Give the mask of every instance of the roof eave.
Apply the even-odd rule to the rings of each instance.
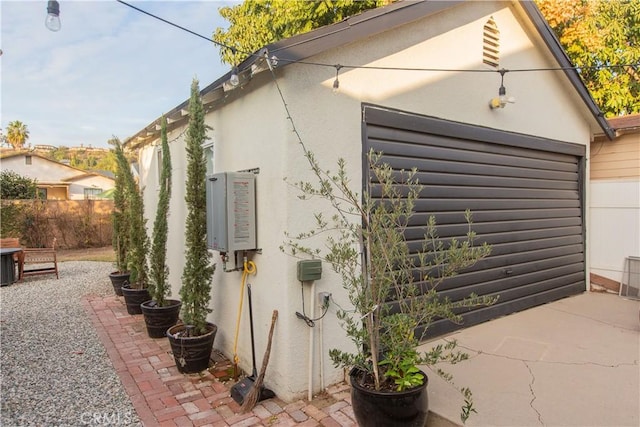
[[[281,68],[339,46],[347,44],[366,36],[370,36],[442,11],[466,2],[466,0],[449,0],[447,1],[400,1],[383,7],[372,9],[344,20],[312,31],[275,42],[263,47],[250,56],[237,66],[240,74],[245,73],[250,79],[252,66],[265,62],[266,57],[276,56],[278,63],[277,68]],[[161,117],[159,117],[134,135],[124,140],[124,145],[134,149],[139,146],[154,141],[159,137],[160,123]],[[212,91],[225,89],[225,85],[229,80],[233,72],[231,70],[218,79],[202,89],[200,93],[203,98]],[[188,108],[188,99],[163,115],[167,117],[181,117],[180,122],[187,117],[184,113]],[[263,63],[263,70],[268,69]],[[169,126],[168,131],[175,126]]]

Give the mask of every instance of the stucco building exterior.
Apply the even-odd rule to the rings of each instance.
[[[315,212],[327,211],[327,206],[318,200],[301,200],[291,182],[315,180],[301,148],[303,142],[324,169],[335,171],[338,158],[344,158],[354,191],[361,193],[368,177],[362,158],[369,148],[383,151],[394,167],[417,166],[428,189],[424,199],[424,214],[436,214],[445,234],[457,235],[463,209],[472,208],[479,239],[491,243],[495,251],[482,265],[451,288],[452,296],[467,289],[503,297],[494,309],[470,313],[466,320],[471,324],[586,290],[590,259],[585,249],[589,219],[589,146],[595,135],[614,136],[573,69],[564,52],[532,2],[400,2],[355,16],[340,23],[269,45],[238,66],[240,85],[230,84],[231,72],[201,90],[209,131],[208,164],[212,173],[246,171],[256,174],[257,250],[246,253],[257,265],[257,275],[251,276],[258,355],[264,349],[271,312],[276,308],[280,314],[265,384],[286,400],[308,395],[343,379],[344,372],[333,367],[328,355],[329,348],[349,348],[350,344],[335,315],[337,306],[332,303],[325,317],[312,329],[294,313],[302,310],[301,286],[308,314],[317,308],[317,293],[328,292],[335,303],[346,306],[347,300],[338,277],[324,264],[321,279],[303,285],[297,280],[297,260],[279,250],[287,233],[296,234],[313,228]],[[187,125],[187,100],[167,113],[174,185],[171,199],[168,260],[173,294],[178,295],[184,259],[184,183],[186,179],[184,130]],[[219,251],[213,251],[218,267],[214,275],[210,320],[219,326],[215,347],[231,355],[242,272],[223,272]],[[140,175],[147,217],[154,218],[159,176],[159,118],[126,141],[127,147],[139,150]],[[251,355],[248,325],[245,315],[238,345],[242,369],[250,371]],[[517,98],[496,109],[489,106],[503,84],[507,97]],[[445,332],[451,327],[442,323],[435,330]],[[340,86],[334,94],[336,76]]]

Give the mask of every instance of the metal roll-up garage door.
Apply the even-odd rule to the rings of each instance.
[[[363,105],[363,154],[372,149],[383,153],[382,161],[399,170],[417,168],[419,181],[424,187],[416,206],[416,211],[407,234],[411,247],[416,250],[421,247],[425,224],[429,215],[435,215],[440,238],[463,237],[468,229],[463,217],[466,208],[473,213],[473,229],[477,234],[479,243],[486,242],[492,246],[491,255],[460,275],[446,280],[438,289],[454,301],[471,294],[500,296],[493,306],[476,308],[464,313],[464,325],[456,325],[444,319],[431,324],[428,335],[430,337],[585,291],[584,225],[583,220],[584,146],[406,113],[369,105]],[[364,161],[364,177],[368,181],[368,168]],[[375,184],[370,190],[375,194]]]

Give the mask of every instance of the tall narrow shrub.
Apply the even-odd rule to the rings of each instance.
[[[112,240],[113,247],[116,254],[116,267],[118,272],[122,273],[127,270],[127,257],[129,245],[129,225],[127,211],[128,213],[127,180],[126,175],[131,174],[129,165],[124,153],[121,142],[117,138],[113,138],[108,142],[113,146],[113,150],[116,160],[116,173],[114,190],[113,194],[114,202],[114,208],[112,216],[112,225],[113,229]]]
[[[147,288],[148,284],[147,257],[149,241],[146,231],[146,220],[144,217],[144,206],[141,191],[138,184],[134,178],[130,168],[126,176],[127,192],[129,207],[128,211],[130,247],[127,256],[127,267],[131,273],[130,280],[132,288],[139,289]]]
[[[211,284],[215,267],[211,262],[211,257],[206,244],[206,161],[204,151],[202,146],[207,138],[206,133],[207,128],[204,122],[204,109],[200,95],[198,79],[193,79],[191,87],[191,93],[189,105],[189,121],[186,139],[187,169],[186,194],[185,201],[188,209],[185,226],[186,230],[186,254],[185,264],[182,275],[182,286],[180,290],[180,294],[182,301],[182,315],[184,323],[193,326],[192,335],[200,335],[206,333],[206,316],[210,312],[209,305],[211,294]]]
[[[117,173],[114,194],[114,214],[113,219],[114,233],[113,242],[116,250],[118,271],[127,271],[131,272],[130,281],[133,288],[146,288],[148,280],[147,276],[146,259],[148,247],[148,238],[146,234],[143,203],[142,196],[127,159],[122,144],[118,139],[114,138],[110,142],[114,147],[117,164]]]
[[[150,273],[148,290],[153,300],[160,306],[165,306],[167,298],[171,295],[171,289],[168,283],[168,276],[169,270],[166,264],[166,259],[168,228],[168,217],[169,205],[171,194],[171,179],[172,169],[170,151],[167,138],[166,119],[163,115],[161,125],[161,138],[162,164],[160,178],[160,185],[156,215],[154,222],[152,236],[152,244],[150,254]]]

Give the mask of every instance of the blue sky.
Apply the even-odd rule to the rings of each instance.
[[[201,89],[228,71],[229,67],[221,63],[218,47],[214,44],[136,11],[113,0],[91,1],[75,1],[59,0],[62,29],[53,33],[44,27],[47,0],[23,1],[1,0],[0,5],[1,27],[0,49],[4,52],[0,57],[1,101],[0,120],[3,131],[9,122],[19,120],[27,125],[30,133],[28,144],[107,147],[107,141],[114,135],[124,140],[189,97],[191,79],[197,75]],[[208,37],[218,28],[228,24],[218,15],[218,8],[233,4],[221,1],[149,1],[127,1],[140,8]]]

